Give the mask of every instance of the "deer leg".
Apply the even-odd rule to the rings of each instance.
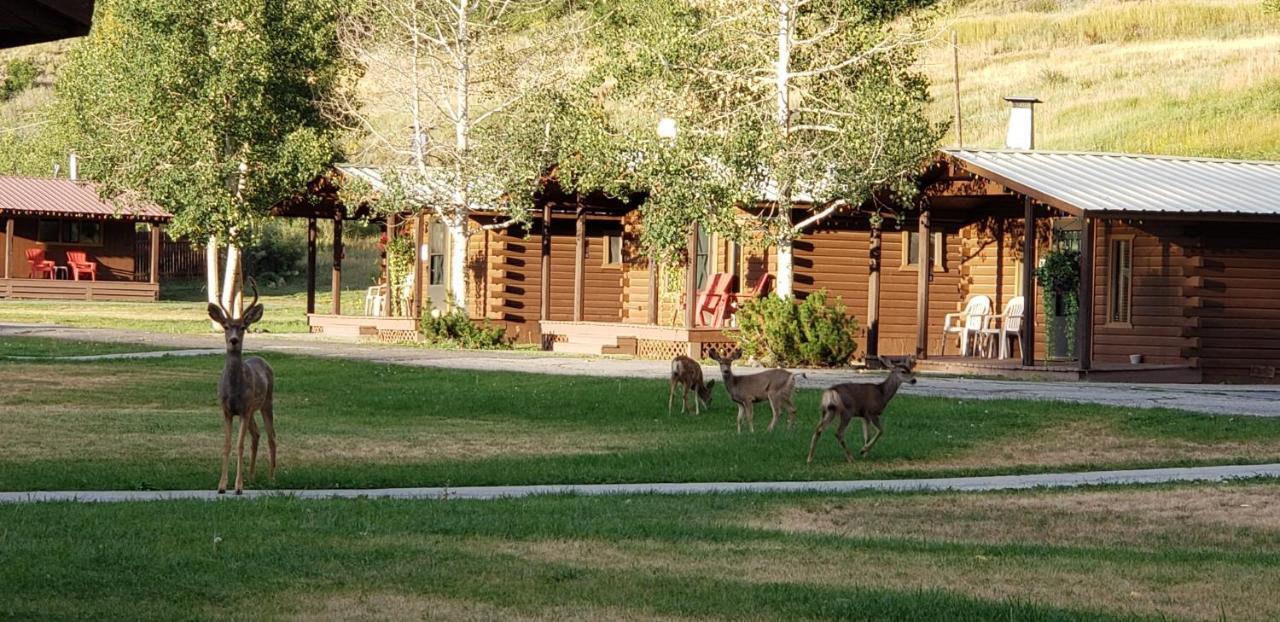
[[[771,421],[767,429],[767,432],[772,432],[779,419],[779,399],[772,396],[769,399],[769,403],[772,415]]]
[[[255,479],[256,469],[256,461],[258,453],[260,435],[258,427],[252,413],[246,420],[249,426],[251,449],[251,457],[249,471],[249,480]]]
[[[834,411],[825,411],[822,414],[812,437],[807,460],[807,463],[812,463],[813,458],[817,443],[826,426],[830,423],[834,416]]]
[[[247,419],[251,416],[247,414],[241,416],[241,422],[238,430],[237,449],[236,475],[235,482],[235,494],[240,495],[243,491],[243,465],[244,443],[247,430]]]
[[[671,415],[672,411],[675,387],[676,383],[674,378],[669,380],[669,388],[668,411],[668,415]]]
[[[273,402],[271,397],[269,396],[261,411],[263,416],[263,425],[267,434],[269,455],[269,478],[272,483],[275,479],[275,473],[277,461],[277,445],[275,432],[273,422]]]
[[[744,411],[743,404],[739,403],[738,402],[737,407],[738,408],[736,421],[737,427],[737,433],[741,435],[741,430],[744,417]]]
[[[871,438],[861,450],[861,455],[866,456],[872,447],[878,440],[882,433],[882,429],[877,418],[870,419],[870,425],[874,428],[874,432]]]
[[[861,418],[863,442],[864,448],[867,444],[868,440],[868,426],[866,418]]]
[[[853,463],[853,457],[847,445],[845,438],[845,431],[850,421],[850,419],[842,417],[836,428],[835,435],[839,444],[844,452],[847,463]]]
[[[749,431],[750,433],[754,434],[754,428],[753,424],[754,414],[754,401],[747,401],[744,405],[744,409]]]
[[[683,389],[682,398],[682,414],[687,414],[688,406],[689,388],[686,384]]]
[[[785,405],[788,411],[788,430],[793,429],[796,419],[796,408],[793,403],[793,397],[789,394],[785,400]]]
[[[224,494],[226,490],[228,479],[228,467],[229,455],[231,447],[232,418],[224,413],[224,444],[223,449],[221,474],[217,489],[219,494]]]

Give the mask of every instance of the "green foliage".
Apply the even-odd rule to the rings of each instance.
[[[262,233],[249,245],[243,249],[244,274],[256,276],[260,286],[277,287],[283,284],[285,278],[298,274],[299,265],[303,258],[303,249],[287,240],[278,227],[267,226],[263,228]]]
[[[816,367],[821,366],[841,366],[848,363],[856,351],[857,319],[848,314],[841,298],[837,297],[833,303],[828,304],[827,291],[823,289],[809,295],[803,301],[769,296],[750,301],[744,304],[736,315],[739,325],[738,344],[746,355],[753,357],[767,365]]]
[[[106,192],[126,201],[135,196],[154,201],[175,213],[172,234],[200,239],[212,234],[241,245],[255,234],[270,205],[301,190],[334,159],[334,124],[325,113],[325,104],[346,87],[351,74],[337,52],[336,18],[343,4],[335,0],[304,0],[289,3],[252,0],[196,0],[184,3],[161,0],[108,0],[97,3],[92,33],[74,47],[58,80],[58,120],[71,144],[83,157],[85,176],[103,182]]]
[[[392,312],[406,315],[403,309],[399,308],[403,303],[402,296],[398,295],[403,289],[412,274],[415,251],[413,238],[407,235],[393,235],[388,241],[386,248],[388,275],[389,291],[398,293],[391,296]]]
[[[433,345],[471,349],[505,349],[510,347],[503,326],[491,326],[486,322],[484,326],[477,326],[464,310],[453,307],[450,311],[438,315],[424,314],[420,324],[424,339],[428,343]]]
[[[5,69],[5,78],[0,84],[0,101],[6,100],[29,88],[35,84],[35,80],[39,72],[33,60],[22,58],[16,58],[9,61]]]
[[[1046,255],[1042,264],[1036,271],[1036,277],[1042,288],[1041,299],[1045,309],[1047,343],[1052,343],[1052,335],[1060,328],[1059,324],[1064,322],[1067,338],[1067,356],[1075,356],[1076,346],[1076,321],[1079,307],[1080,253],[1074,250],[1054,250]]]

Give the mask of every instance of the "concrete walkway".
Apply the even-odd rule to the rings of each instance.
[[[1216,414],[1280,417],[1280,385],[1107,384],[1076,382],[1036,382],[938,376],[922,378],[919,384],[904,388],[903,393],[949,397],[961,400],[1018,399],[1088,403],[1137,408],[1161,407]],[[568,356],[536,351],[458,351],[328,340],[309,334],[251,334],[248,339],[249,350],[352,359],[401,365],[487,371],[502,371],[583,376],[665,378],[669,371],[668,362],[618,358]],[[0,336],[25,335],[89,341],[130,343],[188,350],[222,349],[221,335],[171,335],[129,330],[72,328],[55,326],[0,324]],[[824,388],[841,381],[877,381],[877,374],[842,370],[811,370],[799,384],[808,388]],[[718,376],[717,369],[708,367],[703,372],[712,378]]]
[[[1109,484],[1149,484],[1183,482],[1219,482],[1238,479],[1280,477],[1280,464],[1267,464],[1088,472],[953,478],[795,482],[742,482],[505,486],[443,488],[439,487],[378,489],[358,489],[247,491],[241,498],[284,496],[307,499],[353,498],[424,499],[430,500],[467,499],[486,500],[544,495],[617,495],[798,492],[843,493],[872,490],[898,492],[921,491],[962,491],[969,492],[1042,488],[1061,488]],[[0,493],[0,503],[19,503],[65,501],[74,502],[127,502],[189,499],[208,500],[237,497],[233,495],[218,495],[214,490],[182,491],[72,491],[10,492]]]

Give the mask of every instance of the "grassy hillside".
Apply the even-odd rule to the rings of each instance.
[[[48,108],[54,97],[54,81],[58,67],[62,64],[70,43],[61,41],[0,51],[0,81],[4,80],[10,62],[14,60],[29,60],[37,69],[34,85],[7,97],[0,97],[0,174],[22,173],[47,175],[51,173],[54,162],[61,162],[65,173],[65,156],[51,151],[40,137],[48,127]]]
[[[940,24],[958,35],[960,56],[961,106],[966,146],[1002,147],[1006,118],[1005,95],[1035,95],[1046,102],[1037,111],[1037,148],[1068,149],[1280,159],[1280,15],[1265,11],[1261,2],[1240,0],[1123,1],[1119,0],[981,0],[963,5]],[[955,105],[950,37],[948,32],[925,56],[926,69],[933,81],[934,109],[939,118],[951,118]],[[954,130],[944,143],[955,144]]]

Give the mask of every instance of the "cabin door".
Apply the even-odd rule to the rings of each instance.
[[[431,219],[428,224],[428,239],[425,251],[428,278],[426,296],[429,310],[437,310],[446,311],[448,307],[447,292],[447,280],[448,234],[445,224],[438,219]]]

